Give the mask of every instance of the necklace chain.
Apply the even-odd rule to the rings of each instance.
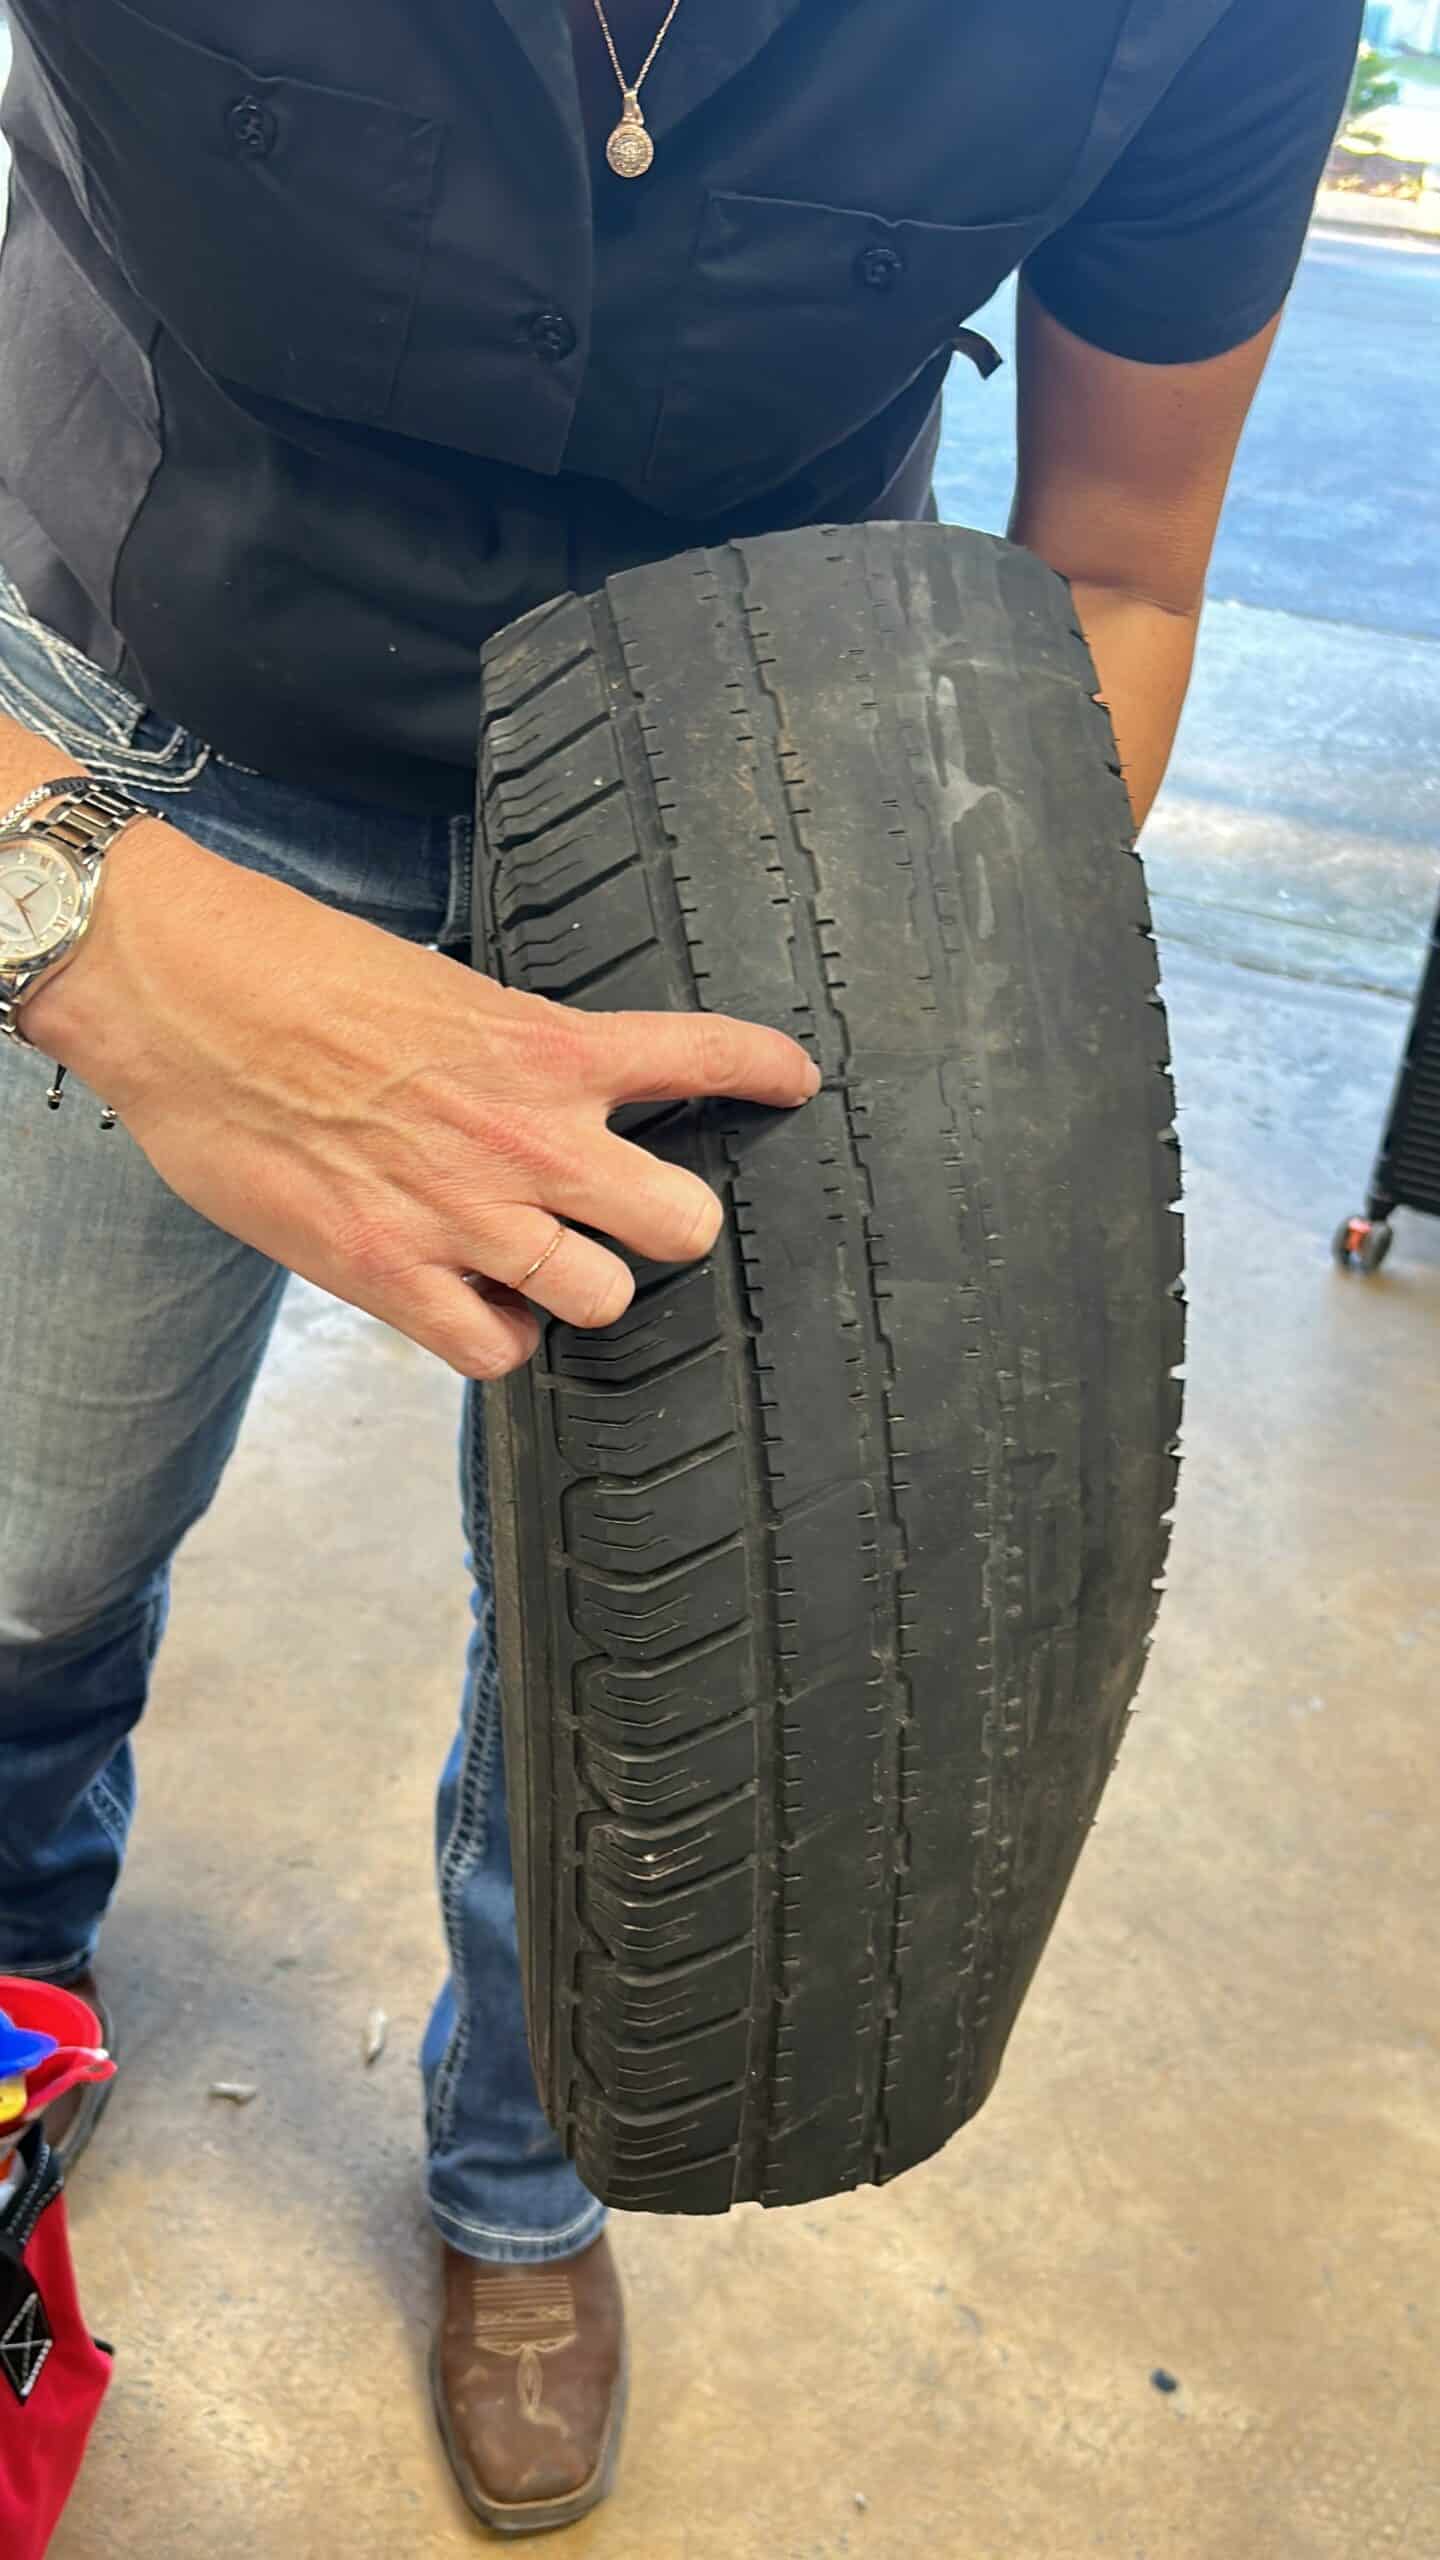
[[[627,101],[637,99],[639,91],[655,61],[678,11],[680,0],[670,0],[670,5],[648,54],[633,82],[627,82],[618,54],[602,0],[594,0],[596,13],[622,95]]]

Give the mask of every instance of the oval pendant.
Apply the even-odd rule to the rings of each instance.
[[[638,178],[648,171],[654,160],[654,145],[646,127],[638,101],[632,96],[626,96],[621,122],[612,133],[606,146],[606,157],[611,170],[618,176],[629,179]]]

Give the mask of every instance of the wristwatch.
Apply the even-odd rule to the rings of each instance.
[[[102,858],[124,828],[138,818],[156,815],[115,786],[82,774],[38,785],[0,819],[0,1033],[18,1045],[34,1047],[20,1026],[21,1004],[71,961],[92,921]],[[61,1068],[50,1098],[58,1108]],[[44,801],[53,804],[40,815],[28,815]]]

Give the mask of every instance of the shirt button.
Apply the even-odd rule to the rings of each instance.
[[[254,96],[245,96],[235,101],[228,110],[226,121],[232,144],[238,149],[256,157],[268,156],[274,148],[278,132],[277,120],[272,110]]]
[[[554,308],[547,308],[534,315],[528,326],[529,338],[537,354],[546,362],[561,362],[573,353],[577,343],[576,329],[564,312]]]
[[[858,282],[874,291],[889,292],[905,271],[905,260],[898,248],[882,243],[872,243],[861,251],[855,262],[855,274]]]

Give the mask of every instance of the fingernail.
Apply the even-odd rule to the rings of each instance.
[[[797,1104],[806,1102],[814,1097],[820,1090],[823,1080],[821,1070],[813,1062],[808,1070],[807,1077],[802,1090],[796,1098]]]

